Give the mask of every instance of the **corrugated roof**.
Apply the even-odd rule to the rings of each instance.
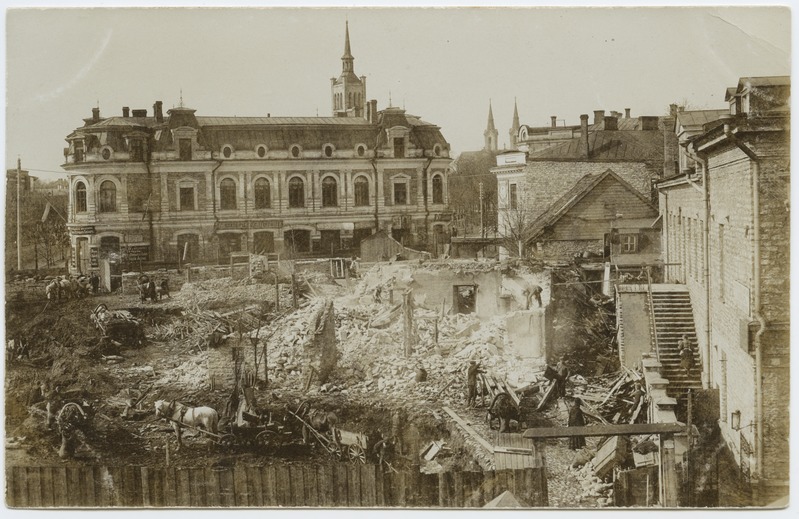
[[[678,124],[687,130],[700,129],[706,123],[718,120],[722,115],[729,114],[729,109],[717,109],[715,110],[709,110],[687,111],[679,112],[677,115]]]
[[[626,131],[600,130],[591,132],[588,134],[589,153],[588,157],[582,157],[580,137],[575,138],[531,154],[528,160],[561,160],[565,159],[590,161],[595,160],[646,161],[663,160],[664,152],[664,139],[661,131]]]
[[[740,77],[738,85],[738,89],[745,85],[756,87],[767,86],[788,86],[791,84],[790,80],[790,76],[763,76],[761,77]]]
[[[147,127],[152,126],[157,123],[154,117],[128,117],[114,116],[112,117],[106,118],[99,122],[87,126],[87,128],[103,128],[115,126],[128,126]]]

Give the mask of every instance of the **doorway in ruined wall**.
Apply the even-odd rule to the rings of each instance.
[[[476,312],[477,285],[455,285],[453,288],[453,306],[456,313],[463,314],[470,314]]]
[[[274,236],[272,232],[268,231],[261,231],[253,233],[253,251],[257,254],[275,253],[274,240]]]

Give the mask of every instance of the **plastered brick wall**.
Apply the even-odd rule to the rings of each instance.
[[[680,264],[667,269],[667,281],[685,283],[691,295],[700,351],[704,352],[706,337],[705,313],[709,303],[711,327],[710,352],[711,386],[720,388],[722,405],[721,430],[737,459],[740,463],[740,435],[744,436],[751,446],[755,445],[755,427],[745,427],[755,421],[755,362],[751,353],[747,323],[754,320],[754,277],[753,186],[752,163],[737,147],[730,146],[714,153],[709,160],[709,176],[711,215],[709,233],[709,264],[710,302],[702,277],[702,229],[704,214],[701,192],[688,185],[665,188],[660,195],[660,210],[664,221],[663,243],[666,262]],[[789,193],[787,149],[779,140],[748,143],[761,157],[760,182],[762,313],[769,323],[787,322],[789,285],[789,225],[785,201]],[[788,435],[789,339],[786,332],[763,336],[764,478],[787,479]],[[731,430],[730,413],[741,411],[741,431]],[[726,387],[719,387],[726,380]]]

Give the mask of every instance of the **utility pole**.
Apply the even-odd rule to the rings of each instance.
[[[480,214],[480,238],[484,238],[484,219],[483,196],[484,198],[483,189],[483,183],[481,180],[479,183],[479,192]]]
[[[21,168],[21,160],[18,156],[17,167],[17,208],[17,216],[16,214],[17,222],[17,269],[18,271],[22,270],[22,258],[21,227],[21,212],[20,208],[21,204],[20,198]]]

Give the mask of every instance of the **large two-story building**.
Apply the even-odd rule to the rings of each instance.
[[[198,115],[196,110],[182,105],[163,112],[163,103],[157,100],[152,111],[123,108],[121,116],[101,117],[99,108],[66,138],[64,169],[69,173],[69,229],[73,253],[71,269],[82,273],[98,266],[101,257],[116,253],[123,261],[194,262],[226,261],[233,252],[277,252],[287,256],[338,254],[355,250],[361,239],[383,229],[404,245],[424,250],[448,241],[447,180],[450,147],[437,126],[393,106],[378,111],[376,101],[366,101],[366,78],[356,76],[347,28],[341,76],[331,80],[332,117],[215,117]]]

